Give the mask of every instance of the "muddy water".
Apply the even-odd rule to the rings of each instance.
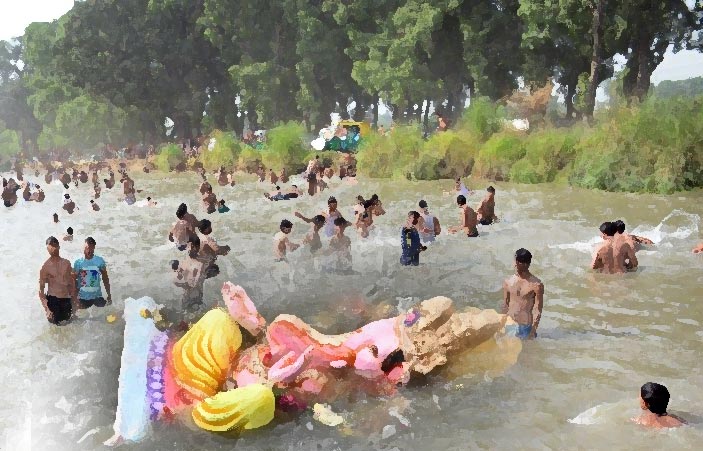
[[[497,184],[497,212],[503,221],[490,227],[480,227],[478,240],[444,235],[422,255],[420,268],[399,267],[399,229],[407,213],[424,197],[445,228],[457,222],[457,211],[452,198],[441,194],[452,182],[411,182],[363,181],[355,186],[339,184],[331,189],[349,219],[355,195],[378,193],[388,213],[377,220],[371,239],[362,242],[351,231],[355,274],[325,275],[304,248],[291,255],[290,264],[271,262],[272,237],[282,218],[294,219],[293,240],[299,242],[310,227],[292,216],[297,209],[309,217],[325,207],[327,195],[273,203],[262,198],[265,187],[246,178],[243,184],[214,190],[232,209],[231,213],[210,215],[216,240],[230,245],[234,251],[218,261],[222,275],[206,282],[205,298],[211,305],[219,297],[218,288],[228,279],[244,286],[267,320],[280,313],[294,313],[326,333],[344,332],[415,301],[437,295],[450,296],[459,307],[499,308],[502,280],[512,272],[512,254],[521,246],[534,254],[532,269],[546,283],[545,306],[538,340],[526,343],[513,366],[509,349],[488,348],[479,356],[404,388],[392,399],[358,398],[332,405],[347,418],[348,428],[330,428],[314,421],[309,413],[250,432],[237,439],[191,430],[181,425],[156,425],[146,441],[122,449],[457,449],[694,449],[703,441],[702,310],[703,257],[691,255],[690,250],[701,238],[698,228],[703,209],[703,192],[670,196],[611,194],[577,190],[559,186]],[[112,435],[124,322],[106,323],[105,315],[120,312],[126,297],[150,296],[164,305],[178,305],[178,290],[170,285],[168,261],[181,256],[165,239],[179,203],[185,200],[198,217],[205,215],[198,202],[197,177],[190,175],[159,176],[138,174],[135,184],[160,203],[156,209],[118,203],[119,190],[103,190],[100,213],[89,212],[90,184],[69,189],[81,209],[71,217],[60,210],[62,186],[45,187],[48,196],[43,204],[28,203],[0,210],[0,283],[3,295],[0,412],[0,449],[69,450],[94,449]],[[63,244],[61,253],[72,260],[81,255],[82,239],[91,234],[98,243],[97,251],[108,263],[115,302],[112,307],[85,312],[70,326],[59,328],[48,325],[36,295],[38,270],[47,255],[43,242],[50,235],[60,236],[68,225],[75,229],[76,242]],[[640,270],[620,278],[594,274],[588,269],[600,222],[621,217],[634,232],[654,239],[656,248],[639,252]],[[638,386],[650,380],[666,384],[673,396],[669,408],[692,421],[691,427],[665,432],[644,431],[626,420],[638,412]],[[62,219],[58,226],[50,221],[56,210]],[[475,205],[482,195],[479,191],[468,200]]]

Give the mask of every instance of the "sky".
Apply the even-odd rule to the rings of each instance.
[[[5,40],[22,35],[26,26],[33,22],[51,21],[57,19],[73,6],[73,0],[0,0],[0,40]],[[652,75],[652,81],[656,84],[663,80],[680,80],[692,77],[703,76],[703,53],[691,51],[682,51],[676,54],[668,50],[664,59]]]

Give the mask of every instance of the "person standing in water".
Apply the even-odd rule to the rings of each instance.
[[[477,210],[477,218],[480,224],[486,226],[492,224],[497,218],[494,211],[495,207],[495,189],[492,185],[487,188],[487,193],[486,197],[482,200]]]
[[[45,311],[47,319],[50,323],[58,325],[62,322],[70,320],[73,313],[73,309],[77,307],[77,300],[75,280],[70,261],[59,256],[60,245],[58,240],[51,235],[46,241],[47,250],[50,256],[41,267],[39,277],[39,298]]]
[[[336,218],[341,217],[341,214],[337,208],[337,201],[335,197],[331,196],[328,200],[328,208],[322,211],[322,215],[325,219],[324,228],[324,234],[328,237],[332,237],[335,233],[335,227],[334,222]],[[314,218],[307,218],[300,213],[296,211],[295,216],[301,219],[307,223],[312,223]]]
[[[473,209],[467,205],[465,196],[459,194],[456,201],[461,211],[460,216],[460,226],[453,226],[448,229],[448,233],[454,233],[463,232],[467,234],[467,237],[478,237],[477,224],[478,222],[477,215]]]
[[[202,198],[203,206],[208,214],[214,213],[217,209],[217,200],[216,196],[212,191],[212,187],[209,187],[205,193],[204,193]]]
[[[211,221],[204,219],[200,221],[199,230],[203,237],[200,243],[198,259],[204,263],[204,271],[212,275],[209,277],[213,277],[219,273],[219,268],[215,263],[218,256],[223,255],[227,255],[231,248],[227,245],[220,246],[212,237],[212,228]]]
[[[173,226],[168,238],[170,241],[175,243],[178,249],[182,251],[186,249],[190,236],[195,234],[195,229],[199,223],[199,222],[192,214],[188,213],[186,203],[181,203],[176,211],[176,215],[178,220]]]
[[[274,235],[274,261],[278,262],[286,260],[286,254],[287,250],[294,251],[299,247],[299,244],[294,243],[289,240],[288,236],[292,230],[293,224],[288,220],[285,219],[281,221],[279,228],[281,230]]]
[[[629,240],[623,239],[614,239],[617,230],[617,226],[611,222],[605,222],[599,227],[604,241],[595,254],[591,265],[592,269],[608,274],[614,274],[623,273],[629,270],[633,271],[637,269],[638,261],[633,248],[630,244]]]
[[[420,200],[419,204],[420,212],[420,220],[417,227],[422,241],[423,243],[434,242],[436,237],[441,234],[441,227],[437,218],[429,212],[428,205],[425,200]]]
[[[67,192],[64,196],[63,206],[62,208],[70,214],[73,214],[74,210],[77,208],[75,204],[68,193]]]
[[[278,177],[280,182],[283,183],[288,183],[289,178],[286,172],[286,168],[282,168]]]
[[[230,210],[225,204],[225,200],[223,199],[219,200],[218,213],[225,213],[230,211]]]
[[[358,214],[357,214],[355,226],[359,233],[362,238],[368,238],[370,230],[373,224],[373,211],[374,201],[368,200],[363,203],[364,210]]]
[[[67,233],[63,235],[62,240],[63,241],[73,241],[73,231],[72,227],[68,227],[66,232]]]
[[[636,253],[640,249],[642,245],[652,245],[655,243],[653,241],[646,238],[626,233],[625,234],[626,224],[621,220],[614,221],[617,232],[615,236],[616,239],[623,239],[627,241]]]
[[[95,254],[96,241],[91,237],[85,238],[85,243],[83,251],[84,257],[77,259],[73,265],[73,270],[76,276],[76,283],[78,290],[78,309],[86,309],[92,306],[101,307],[112,304],[110,282],[106,266],[105,260],[101,257]],[[108,298],[104,298],[101,288],[101,280]]]
[[[334,220],[335,232],[329,242],[329,250],[334,256],[335,260],[334,269],[344,272],[352,271],[351,239],[347,236],[344,233],[347,227],[352,224],[340,216]]]
[[[310,252],[314,255],[318,250],[322,248],[322,245],[320,237],[319,232],[325,224],[325,217],[322,215],[316,215],[310,220],[305,222],[313,223],[310,231],[304,238],[302,242],[303,245],[309,245]],[[304,220],[306,219],[300,216],[297,216]]]
[[[420,236],[417,227],[420,218],[420,214],[415,211],[410,211],[408,214],[406,224],[401,229],[401,248],[402,252],[400,258],[401,265],[408,266],[419,266],[419,256],[420,252],[425,251],[428,247],[421,245]]]
[[[317,175],[319,164],[319,155],[314,158],[310,160],[306,169],[306,178],[308,182],[308,193],[311,197],[315,194],[317,187]]]
[[[503,296],[502,313],[511,317],[518,325],[506,326],[506,330],[512,333],[517,337],[521,339],[535,338],[541,317],[543,308],[544,286],[540,280],[529,272],[532,256],[528,250],[521,248],[516,251],[514,262],[516,273],[503,282]]]
[[[269,179],[271,184],[276,185],[278,181],[278,177],[273,170],[273,168],[270,168],[269,173]]]
[[[90,200],[91,207],[93,211],[100,211],[100,207],[99,206],[94,200]]]
[[[635,423],[647,427],[656,429],[671,428],[675,428],[687,424],[685,420],[675,415],[667,413],[667,409],[670,398],[670,394],[667,388],[663,385],[652,382],[648,382],[641,386],[639,400],[641,410],[646,411],[637,417],[630,419]]]

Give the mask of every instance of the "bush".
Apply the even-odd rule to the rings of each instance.
[[[492,136],[483,146],[479,152],[472,173],[482,177],[500,180],[505,180],[509,178],[510,170],[513,164],[525,156],[526,153],[523,141],[524,138],[513,132],[502,132]]]
[[[237,164],[238,168],[245,171],[250,173],[255,172],[262,163],[261,156],[261,152],[247,145],[244,145],[239,155]]]
[[[305,159],[308,152],[309,144],[304,142],[306,135],[305,127],[301,124],[294,122],[288,122],[272,129],[267,132],[267,141],[265,149],[261,151],[261,159],[263,163],[267,168],[271,168],[276,172],[285,167],[290,174],[302,172],[307,162]]]
[[[480,148],[480,139],[471,133],[461,130],[457,131],[453,130],[436,133],[431,136],[429,140],[425,142],[423,152],[425,154],[431,154],[438,158],[436,178],[451,178],[462,177],[470,174],[473,168],[476,157]]]
[[[693,99],[649,99],[637,108],[621,108],[608,114],[602,121],[577,147],[578,154],[569,182],[577,186],[614,191],[670,193],[703,185],[703,98]]]
[[[7,129],[0,132],[0,163],[20,153],[21,149],[19,136],[17,132],[13,130]]]
[[[215,131],[211,136],[215,141],[214,149],[210,151],[207,147],[203,148],[200,155],[200,160],[203,164],[204,168],[209,171],[218,169],[222,166],[229,169],[234,167],[242,150],[242,146],[232,133],[227,133],[219,131]]]
[[[432,164],[436,166],[439,161],[431,155],[422,158],[424,144],[419,127],[415,126],[400,126],[395,128],[393,132],[383,136],[373,134],[365,139],[360,146],[357,156],[357,173],[373,178],[391,178],[398,179],[412,177],[427,176],[431,176],[436,169],[427,166]]]
[[[559,172],[565,169],[575,157],[576,149],[581,133],[581,128],[575,128],[562,130],[550,129],[535,132],[527,136],[523,143],[525,150],[525,156],[510,167],[509,176],[510,181],[522,183],[542,183],[555,181]]]
[[[167,144],[160,149],[158,155],[155,156],[154,161],[155,166],[161,171],[167,172],[173,170],[180,164],[185,162],[185,157],[182,148],[175,144]]]
[[[456,129],[465,130],[480,138],[484,141],[488,139],[495,133],[499,132],[502,128],[502,122],[506,115],[504,109],[486,98],[477,98],[472,100],[469,106],[458,121]]]

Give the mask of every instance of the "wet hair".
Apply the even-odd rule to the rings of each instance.
[[[67,234],[69,235],[73,235],[73,229],[72,227],[68,227],[67,230]]]
[[[176,215],[178,219],[182,219],[185,215],[187,212],[187,206],[185,203],[181,203],[177,209],[176,214]]]
[[[412,216],[415,219],[419,219],[420,215],[417,211],[412,211],[408,212],[408,217]]]
[[[418,206],[423,209],[428,207],[428,205],[426,201],[424,200],[420,200]]]
[[[600,227],[599,228],[601,232],[602,233],[608,236],[613,236],[616,232],[617,229],[615,224],[612,222],[607,221],[607,222],[602,223]]]
[[[370,208],[374,205],[374,201],[372,200],[367,200],[365,201],[364,201],[363,205],[365,209],[369,209]]]
[[[612,223],[615,225],[617,233],[619,233],[621,234],[625,232],[626,226],[623,220],[617,220]]]
[[[59,242],[57,238],[53,236],[50,236],[46,241],[46,245],[57,246],[59,246]]]
[[[94,202],[94,200],[91,199],[90,202],[92,205]]]
[[[171,269],[175,271],[176,270],[179,268],[179,261],[174,259],[175,260],[170,260],[170,263]]]
[[[495,188],[493,186],[489,186],[487,189],[487,191],[491,193],[495,193]]]
[[[330,196],[327,201],[328,205],[332,203],[337,203],[337,199],[333,196]]]
[[[277,185],[275,188],[277,189],[275,190],[280,190],[281,189],[280,186]]]
[[[373,201],[379,200],[379,198],[377,194],[373,194],[371,197],[371,200],[375,200]]]
[[[221,205],[225,205],[225,201],[226,200],[222,199],[220,201],[219,199],[219,204]]]
[[[322,215],[317,215],[313,217],[312,220],[314,224],[324,224],[326,220],[326,218]]]
[[[364,200],[364,198],[360,195],[358,195],[356,199],[358,200],[356,201],[360,201],[363,202]]]
[[[289,220],[285,219],[281,221],[280,225],[280,229],[282,230],[286,228],[292,228],[293,226],[293,225]]]
[[[461,206],[466,204],[466,199],[464,195],[458,195],[456,200],[457,204]]]
[[[198,227],[199,231],[202,233],[209,228],[211,228],[211,221],[207,219],[203,219],[199,222]]]
[[[70,196],[67,192],[65,195],[64,193],[64,198],[66,199],[70,198]]]
[[[381,365],[381,370],[387,374],[397,366],[405,361],[404,355],[402,349],[396,349],[389,354],[383,361]]]
[[[317,156],[314,158],[319,159],[320,158],[319,155],[315,155]]]
[[[515,252],[515,260],[520,263],[526,264],[529,266],[531,263],[532,255],[527,249],[521,248]]]
[[[297,185],[292,185],[292,187],[297,188]]]
[[[341,227],[347,224],[347,222],[342,216],[335,218],[334,223],[335,226],[337,226]]]
[[[96,242],[93,237],[90,237],[90,236],[85,239],[85,243],[86,243],[91,246],[96,246]]]
[[[670,398],[670,394],[667,388],[660,384],[652,382],[646,382],[641,388],[640,395],[647,405],[648,410],[655,414],[660,416],[666,414],[668,403]]]
[[[151,199],[151,197],[147,197],[147,201],[150,201]]]

